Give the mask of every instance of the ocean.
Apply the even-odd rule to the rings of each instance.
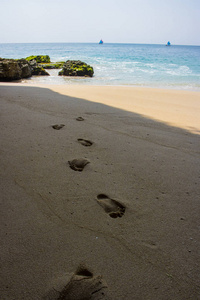
[[[129,44],[117,44],[105,43],[101,45],[92,43],[28,43],[24,44],[21,43],[17,44],[0,44],[0,57],[7,58],[24,58],[31,55],[49,55],[52,62],[61,61],[65,61],[69,59],[76,60],[81,60],[93,66],[94,70],[94,78],[71,78],[58,76],[58,70],[48,70],[51,76],[45,77],[33,77],[30,79],[23,80],[23,82],[30,82],[46,84],[76,84],[99,85],[110,85],[133,86],[160,88],[200,91],[200,46],[179,46],[173,45],[169,46],[163,45]]]

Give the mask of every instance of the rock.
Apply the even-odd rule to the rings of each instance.
[[[0,81],[8,81],[21,79],[21,76],[22,72],[17,61],[13,60],[6,59],[2,59],[0,62]]]
[[[25,58],[27,59],[25,60],[30,61],[34,60],[38,63],[50,63],[50,57],[47,55],[39,55],[35,56],[33,55]]]
[[[73,60],[69,60],[63,65],[63,69],[59,72],[59,75],[70,76],[87,76],[92,77],[94,73],[93,67],[83,62],[78,60],[79,61]]]
[[[18,61],[19,67],[20,67],[22,72],[21,77],[23,78],[27,78],[32,76],[32,70],[30,64],[24,59],[20,59]]]
[[[44,75],[49,76],[49,73],[46,71],[44,69],[41,65],[36,62],[36,60],[32,59],[34,60],[32,60],[28,62],[31,68],[32,75],[37,75],[42,76]]]
[[[18,60],[12,59],[0,59],[0,81],[7,81],[18,80],[24,78],[31,77],[32,70],[29,64],[26,60],[22,59]]]
[[[23,59],[6,59],[0,58],[0,81],[8,81],[19,80],[23,78],[27,78],[32,76],[33,75],[49,75],[42,67],[37,64],[35,60],[28,62],[27,60]]]
[[[49,76],[49,73],[42,67],[38,65],[37,66],[33,68],[32,73],[32,75],[47,76]]]
[[[33,68],[37,67],[38,64],[37,64],[36,60],[32,60],[28,62],[32,69],[35,69]]]

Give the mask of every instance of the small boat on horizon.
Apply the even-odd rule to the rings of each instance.
[[[99,43],[99,44],[103,44],[103,40],[101,39]]]
[[[171,44],[169,40],[166,45],[167,46],[171,46]]]

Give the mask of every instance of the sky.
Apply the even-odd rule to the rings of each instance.
[[[0,0],[0,43],[14,43],[55,42],[86,42],[97,43],[101,38],[106,43],[133,43],[156,44],[164,44],[169,40],[172,44],[179,45],[200,45],[200,0]]]

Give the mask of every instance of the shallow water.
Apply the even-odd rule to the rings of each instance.
[[[84,43],[86,44],[72,43],[53,43],[49,44],[45,43],[33,44],[0,44],[0,57],[11,58],[20,58],[32,55],[47,54],[51,57],[51,61],[65,61],[69,59],[81,60],[93,66],[94,70],[94,78],[70,78],[58,76],[58,70],[48,70],[51,76],[45,77],[34,77],[23,82],[43,83],[48,84],[77,84],[100,85],[122,85],[137,86],[184,89],[185,90],[200,90],[200,46],[173,46],[167,47],[163,45],[124,44],[102,44],[104,45]]]

